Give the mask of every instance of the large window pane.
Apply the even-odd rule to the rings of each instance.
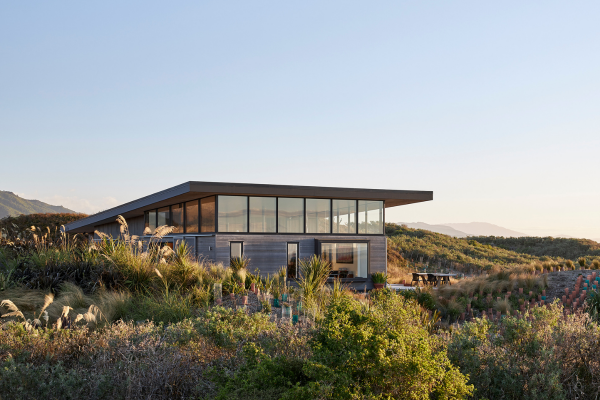
[[[170,227],[170,208],[168,207],[164,207],[159,209],[158,210],[157,220],[157,224],[158,226],[169,225]]]
[[[333,200],[332,214],[333,222],[333,233],[356,233],[356,200]]]
[[[182,233],[184,232],[183,228],[184,226],[183,215],[183,205],[181,204],[176,204],[171,207],[172,217],[172,225],[174,228],[173,233]]]
[[[156,228],[156,219],[157,215],[156,214],[156,210],[152,210],[152,211],[147,212],[146,216],[145,227],[150,229],[151,234],[153,234]]]
[[[297,278],[298,250],[298,243],[287,243],[287,278]]]
[[[278,233],[304,233],[304,198],[278,198]]]
[[[371,201],[359,200],[359,234],[384,234],[383,213],[383,201]]]
[[[307,233],[330,233],[330,199],[306,199],[306,219]]]
[[[351,243],[343,242],[341,243],[321,243],[321,256],[323,260],[331,263],[332,269],[330,276],[332,278],[366,278],[368,273],[368,243]]]
[[[219,232],[248,232],[247,220],[248,212],[247,204],[248,198],[245,196],[218,196],[218,228]]]
[[[250,197],[249,201],[250,205],[250,232],[276,233],[276,198],[272,197]]]
[[[198,233],[198,200],[187,202],[185,204],[186,209],[185,213],[186,223],[186,233]]]
[[[215,196],[205,198],[201,199],[201,232],[215,232],[215,205],[216,203]]]

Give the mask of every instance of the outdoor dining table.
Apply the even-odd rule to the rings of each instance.
[[[436,285],[441,282],[444,283],[450,283],[450,278],[451,276],[455,276],[458,274],[448,273],[430,273],[424,272],[426,273],[416,273],[420,276],[427,278],[429,276],[427,275],[432,275],[436,277],[436,280],[435,285]],[[439,279],[437,278],[441,278],[441,280]]]

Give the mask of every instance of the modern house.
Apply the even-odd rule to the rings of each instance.
[[[145,238],[144,233],[147,227],[151,231],[162,225],[174,226],[173,232],[161,240],[172,245],[184,240],[194,255],[228,265],[231,258],[244,256],[250,259],[250,270],[258,269],[262,273],[272,273],[287,265],[289,278],[298,277],[298,260],[317,254],[332,263],[332,275],[355,287],[372,286],[369,275],[378,271],[386,272],[387,262],[386,238],[384,230],[386,208],[433,200],[433,191],[411,191],[255,184],[199,182],[191,181],[70,223],[66,227],[67,232],[93,235],[96,230],[117,238],[120,233],[116,219],[119,214],[127,220],[131,234]]]

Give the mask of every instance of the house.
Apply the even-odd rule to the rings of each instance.
[[[66,232],[92,235],[98,231],[117,238],[120,234],[117,216],[122,215],[128,222],[130,234],[146,238],[143,231],[154,231],[158,226],[167,225],[175,227],[173,232],[161,240],[171,245],[184,241],[195,256],[228,265],[231,258],[244,256],[250,259],[250,270],[258,269],[263,274],[275,272],[286,265],[289,279],[298,278],[298,260],[317,254],[332,264],[332,275],[355,287],[371,287],[370,274],[379,271],[386,272],[387,262],[386,238],[384,230],[386,208],[433,200],[433,191],[412,191],[257,184],[200,182],[191,181],[67,224]]]

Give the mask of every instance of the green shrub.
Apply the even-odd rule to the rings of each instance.
[[[385,292],[375,298],[370,308],[348,296],[340,296],[331,302],[310,343],[312,354],[303,359],[292,355],[268,354],[261,348],[253,344],[245,345],[244,366],[230,378],[221,381],[220,398],[272,398],[295,399],[324,398],[348,399],[361,398],[395,398],[418,399],[440,398],[449,399],[464,398],[473,392],[465,377],[450,364],[444,347],[439,339],[428,334],[421,322],[422,311],[416,303],[406,301],[400,296]]]

